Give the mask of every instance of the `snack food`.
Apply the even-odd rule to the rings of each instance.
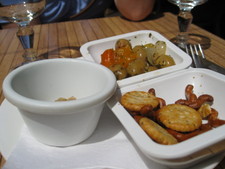
[[[56,102],[61,101],[68,101],[75,100],[77,99],[73,96],[72,96],[68,98],[61,97],[55,100]]]
[[[148,118],[144,117],[139,120],[139,123],[142,128],[152,139],[158,143],[168,145],[172,144],[176,144],[178,142],[174,136],[173,136],[162,127],[158,124]]]
[[[181,98],[173,103],[166,105],[165,99],[157,97],[156,92],[154,88],[150,88],[147,92],[141,91],[133,91],[125,93],[121,98],[120,102],[127,110],[130,114],[138,123],[143,130],[147,133],[151,139],[160,144],[175,144],[181,142],[210,130],[212,130],[217,127],[225,124],[225,120],[219,119],[219,114],[213,106],[212,108],[214,99],[212,95],[204,94],[198,96],[193,92],[194,86],[189,84],[186,87],[184,91],[185,95],[185,99]],[[152,101],[147,104],[145,104],[149,102],[144,101],[150,94]],[[153,106],[153,100],[158,103]],[[144,98],[143,95],[147,95]]]
[[[132,91],[125,94],[121,97],[121,104],[127,109],[131,111],[140,111],[143,106],[149,105],[153,107],[153,108],[157,107],[159,103],[156,97],[153,95],[147,92],[141,91]]]
[[[194,109],[185,105],[175,104],[171,104],[165,106],[160,109],[159,109],[157,117],[159,121],[165,125],[168,128],[172,129],[176,131],[184,132],[188,132],[193,131],[197,129],[201,126],[202,122],[202,119],[199,113]]]
[[[129,40],[124,39],[120,39],[118,40],[117,40],[115,45],[115,49],[106,49],[101,55],[101,64],[109,68],[115,75],[118,80],[124,79],[124,78],[128,77],[133,76],[147,72],[152,71],[170,66],[175,65],[175,62],[172,57],[166,54],[166,43],[162,41],[157,41],[155,44],[151,43],[146,44],[142,45],[137,45],[132,48],[132,46]]]

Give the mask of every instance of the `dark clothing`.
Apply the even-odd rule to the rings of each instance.
[[[46,3],[46,7],[44,11],[40,17],[40,21],[43,23],[47,23],[63,21],[68,20],[87,19],[92,18],[102,17],[104,16],[104,12],[113,2],[113,0],[47,0]]]
[[[195,7],[192,11],[192,13],[194,17],[193,19],[193,23],[219,36],[220,36],[225,39],[225,16],[225,1],[223,0],[209,0],[206,3]]]
[[[191,12],[192,12],[193,16],[193,22],[191,23],[195,24],[208,31],[225,39],[225,1],[223,0],[208,0],[207,2],[201,5],[194,7]],[[171,12],[178,15],[179,9],[177,6],[170,3],[166,0],[161,0],[161,5],[160,3],[161,8],[161,12]]]

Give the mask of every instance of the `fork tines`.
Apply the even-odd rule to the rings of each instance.
[[[203,67],[202,64],[202,63],[201,59],[205,57],[204,56],[201,46],[199,45],[201,44],[195,45],[188,44],[187,46],[186,44],[186,49],[185,49],[187,54],[191,56],[193,62],[192,66],[193,64],[193,67],[199,68]]]

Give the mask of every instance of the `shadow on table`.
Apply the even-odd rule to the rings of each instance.
[[[52,50],[47,52],[40,55],[38,56],[41,58],[46,59],[61,58],[74,58],[81,57],[80,48],[80,46],[70,46],[66,47],[62,47],[55,49]]]

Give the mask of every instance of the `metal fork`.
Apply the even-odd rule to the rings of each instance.
[[[204,67],[202,63],[202,59],[205,58],[205,57],[200,44],[196,45],[192,45],[188,44],[189,45],[186,45],[185,49],[187,54],[191,56],[193,62],[192,65],[193,67],[200,68]]]
[[[193,63],[193,67],[200,68],[206,68],[217,72],[225,75],[225,68],[221,67],[218,65],[206,59],[204,53],[200,44],[196,44],[198,45],[186,45],[186,53],[190,55],[192,57]]]

